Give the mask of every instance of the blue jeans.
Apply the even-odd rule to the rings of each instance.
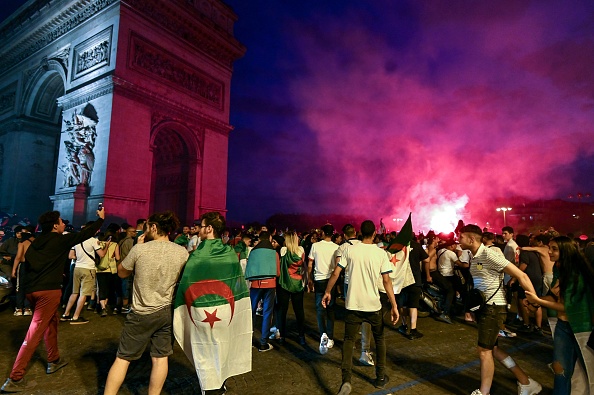
[[[317,319],[318,327],[320,332],[320,336],[324,333],[326,333],[329,339],[333,339],[334,330],[335,312],[336,288],[334,287],[331,292],[331,301],[325,309],[321,303],[329,280],[323,280],[321,281],[314,281],[315,300]]]
[[[250,288],[250,297],[253,317],[252,318],[255,323],[255,314],[259,300],[263,300],[263,314],[261,335],[260,342],[261,345],[266,345],[268,342],[268,338],[271,326],[273,312],[274,308],[276,289],[274,288]]]
[[[555,328],[554,337],[554,348],[553,352],[554,356],[553,361],[559,363],[563,369],[563,373],[555,374],[554,379],[554,384],[553,395],[570,395],[571,391],[571,380],[576,362],[578,358],[582,359],[582,355],[575,337],[568,321],[558,320]]]

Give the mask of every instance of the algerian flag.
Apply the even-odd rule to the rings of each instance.
[[[395,294],[399,294],[403,288],[414,283],[415,282],[411,267],[410,266],[409,257],[411,249],[410,244],[413,235],[412,226],[411,216],[410,212],[408,218],[395,239],[390,243],[386,249],[390,262],[394,265],[390,276]]]
[[[193,364],[197,373],[202,391],[221,388],[226,378],[251,371],[252,319],[249,293],[237,256],[232,247],[223,244],[220,239],[204,240],[190,256],[185,267],[176,296],[173,325],[174,335],[186,355]]]

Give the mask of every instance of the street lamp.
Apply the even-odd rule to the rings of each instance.
[[[506,213],[507,211],[511,211],[513,209],[510,207],[499,207],[495,210],[499,212],[501,211],[503,212],[504,226],[507,226],[506,219]]]

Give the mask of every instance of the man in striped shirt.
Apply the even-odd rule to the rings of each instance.
[[[469,250],[471,259],[469,265],[475,288],[482,291],[487,302],[477,313],[478,335],[478,349],[481,371],[481,382],[480,389],[473,391],[471,395],[488,395],[491,387],[494,375],[494,357],[514,374],[518,382],[518,395],[529,395],[538,394],[542,388],[540,384],[530,378],[526,374],[507,353],[498,347],[498,338],[499,330],[506,317],[506,302],[504,290],[502,286],[504,272],[517,280],[526,291],[534,292],[534,288],[527,275],[493,250],[486,247],[481,243],[482,233],[481,229],[475,225],[467,225],[462,228],[460,236],[460,248]]]

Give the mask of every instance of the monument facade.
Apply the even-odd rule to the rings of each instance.
[[[229,7],[217,0],[31,0],[0,25],[0,210],[32,217],[51,209],[60,210],[63,216],[79,224],[93,218],[98,203],[103,202],[113,219],[132,222],[155,211],[171,209],[184,221],[189,221],[206,211],[226,211],[227,164],[228,138],[232,128],[229,122],[230,85],[234,61],[244,55],[246,49],[233,37],[233,26],[237,18]]]

